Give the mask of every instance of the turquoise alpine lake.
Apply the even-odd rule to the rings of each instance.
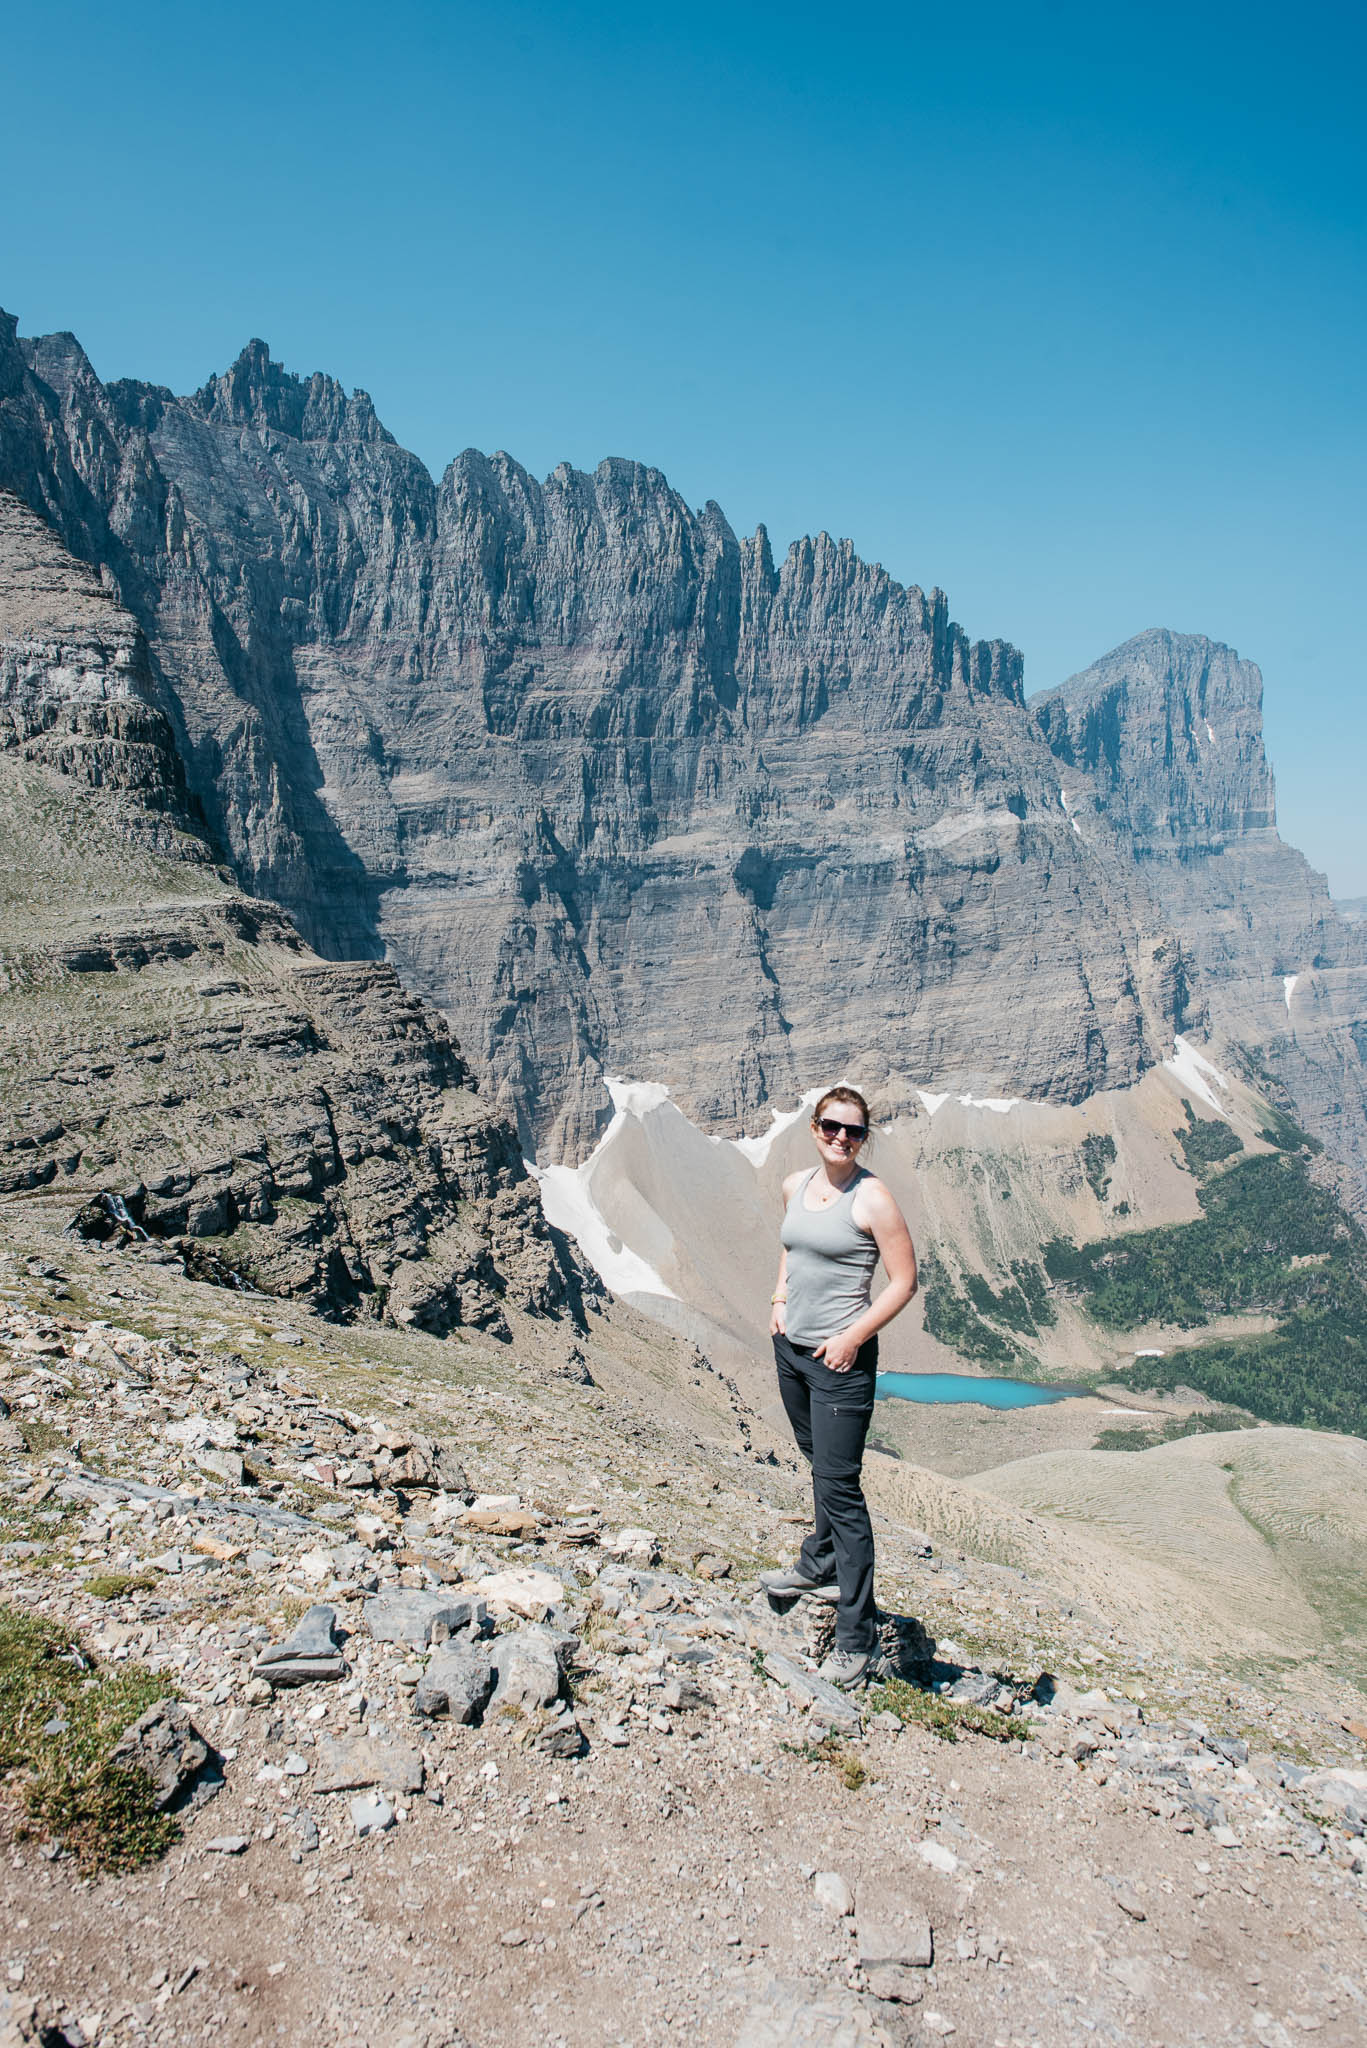
[[[939,1373],[906,1373],[890,1372],[878,1374],[876,1389],[878,1398],[894,1398],[920,1403],[974,1403],[998,1409],[1009,1409],[1052,1403],[1076,1394],[1078,1389],[1046,1386],[1005,1378]]]

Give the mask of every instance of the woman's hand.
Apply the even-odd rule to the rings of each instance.
[[[781,1335],[786,1335],[786,1304],[782,1301],[775,1300],[772,1304],[769,1331],[770,1336]]]
[[[823,1361],[830,1370],[839,1373],[848,1372],[855,1363],[861,1346],[848,1331],[833,1336],[815,1347],[815,1356]]]

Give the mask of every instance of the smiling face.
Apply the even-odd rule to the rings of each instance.
[[[823,1163],[829,1168],[842,1169],[856,1162],[867,1133],[867,1112],[860,1101],[852,1102],[839,1098],[828,1098],[819,1103],[811,1125],[812,1133]]]

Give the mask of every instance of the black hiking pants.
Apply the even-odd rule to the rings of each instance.
[[[820,1584],[836,1580],[840,1596],[836,1620],[836,1648],[861,1654],[877,1647],[873,1531],[860,1480],[863,1451],[874,1408],[878,1339],[865,1342],[849,1372],[835,1373],[805,1347],[795,1346],[782,1334],[773,1338],[781,1396],[799,1449],[812,1467],[814,1526],[801,1547],[799,1567],[803,1575]]]

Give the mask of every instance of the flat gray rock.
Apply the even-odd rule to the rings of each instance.
[[[587,1752],[588,1744],[579,1721],[572,1709],[567,1708],[535,1734],[531,1746],[539,1752],[561,1760],[575,1760]]]
[[[889,2003],[910,2004],[919,2002],[924,1994],[924,1978],[917,1972],[897,1965],[883,1964],[866,1969],[867,1987],[872,1997]]]
[[[377,1794],[361,1795],[350,1802],[351,1817],[358,1835],[363,1838],[370,1835],[383,1832],[394,1825],[395,1815],[392,1807],[386,1799]]]
[[[264,1679],[274,1688],[291,1687],[321,1680],[337,1680],[343,1676],[346,1668],[341,1649],[335,1638],[336,1609],[321,1602],[309,1608],[289,1636],[280,1644],[268,1646],[260,1652],[253,1666],[253,1676]]]
[[[402,1643],[414,1648],[426,1648],[433,1639],[433,1629],[440,1625],[449,1635],[478,1628],[484,1620],[485,1603],[470,1596],[455,1596],[442,1590],[411,1590],[387,1588],[366,1600],[363,1617],[368,1632],[376,1641]]]
[[[771,1979],[742,2018],[734,2048],[890,2048],[892,2037],[854,1992],[830,1986],[813,1993],[811,1985],[799,1979]]]
[[[488,1648],[473,1643],[459,1642],[441,1646],[435,1650],[415,1693],[414,1705],[417,1714],[430,1718],[445,1714],[458,1723],[471,1724],[479,1718],[494,1688],[495,1678]]]
[[[818,1674],[806,1671],[792,1659],[780,1652],[767,1651],[764,1664],[765,1675],[786,1690],[801,1703],[812,1706],[832,1728],[844,1733],[858,1733],[863,1725],[858,1706],[845,1694]]]
[[[505,1706],[534,1709],[548,1707],[559,1699],[562,1679],[556,1636],[537,1627],[528,1627],[495,1638],[489,1649],[490,1661],[497,1678],[492,1704],[497,1707]]]
[[[860,1966],[871,1971],[887,1964],[902,1969],[930,1969],[934,1959],[932,1928],[926,1916],[912,1911],[889,1911],[885,1902],[878,1901],[877,1886],[866,1912],[862,1899],[865,1887],[860,1885],[861,1901],[857,1918]]]
[[[372,1741],[364,1738],[336,1739],[326,1737],[319,1741],[312,1785],[313,1794],[322,1795],[380,1785],[397,1793],[415,1793],[423,1789],[424,1767],[419,1750],[407,1744]]]

